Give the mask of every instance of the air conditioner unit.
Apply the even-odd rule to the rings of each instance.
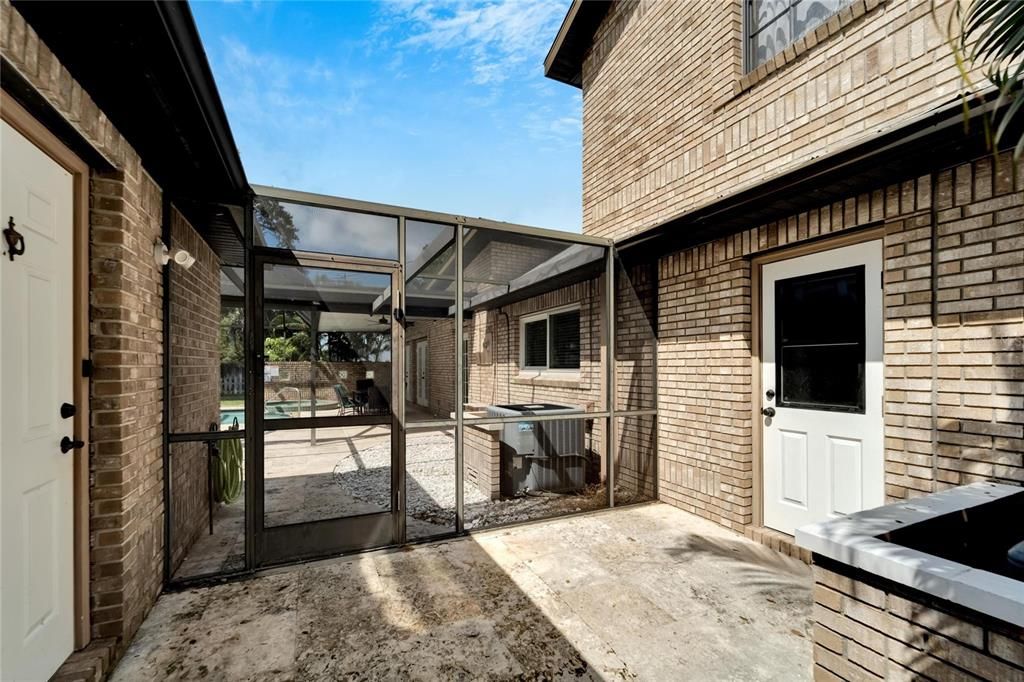
[[[587,456],[585,448],[585,433],[587,421],[583,419],[564,419],[566,420],[520,421],[504,424],[501,433],[501,494],[508,497],[530,492],[573,492],[582,489],[586,482]],[[486,412],[489,417],[526,417],[557,414],[584,415],[586,411],[581,407],[546,403],[489,405]]]

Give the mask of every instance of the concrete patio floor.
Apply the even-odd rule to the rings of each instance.
[[[811,668],[809,569],[805,565],[696,517],[663,504],[650,504],[478,534],[471,537],[395,551],[383,551],[274,571],[249,580],[161,596],[113,675],[115,682],[154,679],[261,680],[396,679],[560,679],[727,680],[810,679]]]

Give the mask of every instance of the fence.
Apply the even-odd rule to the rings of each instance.
[[[222,365],[220,370],[221,382],[221,395],[241,395],[244,391],[244,368],[235,366]]]

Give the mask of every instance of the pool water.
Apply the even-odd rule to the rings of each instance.
[[[278,419],[296,416],[296,412],[300,410],[308,411],[310,407],[309,401],[269,401],[265,405],[264,419]],[[220,412],[220,423],[222,427],[231,427],[236,419],[240,425],[244,425],[244,418],[245,412],[244,408],[222,408]],[[338,408],[336,402],[318,401],[316,405],[318,414],[322,412],[328,413]]]

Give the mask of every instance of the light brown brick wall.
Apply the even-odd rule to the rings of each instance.
[[[616,2],[597,32],[583,66],[583,232],[618,238],[646,229],[719,198],[876,135],[952,99],[957,94],[959,75],[933,15],[931,0],[858,0],[753,77],[744,77],[742,65],[742,0],[676,1]],[[940,2],[940,23],[950,4]]]
[[[409,379],[407,402],[417,403],[417,395],[419,376],[419,368],[416,347],[419,342],[427,342],[427,375],[428,379],[427,394],[428,410],[432,416],[441,419],[452,419],[455,408],[456,377],[454,319],[441,319],[437,320],[421,319],[414,321],[414,325],[406,329],[406,341],[409,351],[406,357]]]
[[[859,681],[884,680],[998,680],[1009,682],[1024,680],[1024,630],[978,613],[954,606],[902,588],[881,583],[870,577],[834,565],[835,571],[815,565],[814,572],[814,679],[823,681],[844,680]]]
[[[551,402],[585,406],[591,411],[602,411],[602,383],[601,321],[604,297],[604,278],[595,278],[492,310],[477,311],[468,325],[470,356],[470,402],[478,404],[496,404],[538,402]],[[569,305],[580,305],[581,344],[579,379],[565,380],[554,377],[533,377],[534,371],[520,376],[520,319],[525,316]]]
[[[661,499],[738,530],[753,522],[754,488],[751,407],[751,305],[751,256],[766,250],[877,223],[885,226],[885,477],[887,500],[900,499],[984,479],[1024,484],[1024,185],[1020,171],[1014,186],[1012,161],[1004,154],[995,165],[989,156],[936,174],[934,224],[931,176],[884,188],[661,258],[659,265],[658,317],[659,479]]]
[[[140,157],[7,0],[0,0],[0,54],[117,170],[103,173],[93,172],[90,183],[90,353],[96,369],[91,385],[90,468],[90,605],[93,637],[116,639],[118,651],[132,637],[162,587],[163,527],[162,482],[162,289],[160,272],[152,258],[152,242],[161,235],[161,191],[144,169]]]
[[[91,184],[91,241],[90,343],[95,372],[92,382],[91,419],[91,562],[92,628],[94,636],[131,638],[161,589],[163,572],[162,407],[162,286],[160,273],[152,257],[152,243],[161,235],[161,192],[135,160],[122,171],[94,175]]]
[[[171,247],[184,248],[197,259],[189,270],[169,264],[170,272],[170,423],[172,432],[205,432],[213,422],[219,425],[220,363],[219,341],[220,301],[220,263],[215,253],[176,209],[171,213]],[[173,574],[189,549],[202,532],[207,532],[208,513],[208,448],[204,442],[175,444],[171,449],[171,570]]]

